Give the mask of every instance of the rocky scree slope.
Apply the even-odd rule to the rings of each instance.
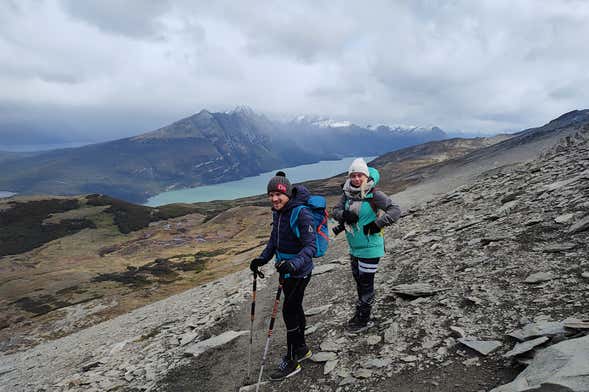
[[[309,286],[306,307],[309,313],[308,330],[309,341],[321,362],[305,364],[302,374],[282,383],[265,385],[263,390],[284,391],[327,391],[390,390],[401,380],[413,380],[412,390],[476,391],[487,390],[509,381],[500,371],[514,367],[514,360],[501,358],[514,344],[507,334],[533,321],[589,318],[586,307],[589,225],[589,126],[535,160],[494,170],[443,196],[410,209],[400,222],[386,231],[387,255],[383,257],[377,277],[377,302],[374,313],[376,325],[364,335],[348,336],[342,327],[351,313],[354,294],[343,240],[339,239],[319,264],[326,272],[316,275]],[[243,299],[249,290],[250,278],[246,270],[211,284],[194,289],[51,343],[44,344],[22,353],[0,357],[0,385],[10,391],[29,390],[198,390],[212,380],[201,378],[201,373],[180,371],[210,355],[190,359],[186,347],[231,328],[248,329],[247,319],[239,325],[237,314],[246,314]],[[214,351],[224,352],[234,360],[222,362],[204,360],[209,374],[216,368],[235,368],[245,374],[245,352],[230,345]],[[494,345],[486,357],[458,342],[462,334]],[[545,344],[583,335],[583,330],[570,329],[568,333],[551,338]],[[189,379],[190,389],[173,388],[166,374],[174,374],[176,382]],[[279,357],[283,339],[278,332],[269,364]],[[218,379],[211,385],[235,385],[235,380]],[[256,342],[264,342],[264,328],[258,328]],[[271,297],[272,288],[261,292],[260,298]],[[252,358],[261,358],[261,343]],[[244,337],[237,341],[247,348]],[[272,284],[273,279],[266,279],[263,284]]]
[[[587,319],[586,292],[589,281],[589,201],[589,127],[586,126],[535,160],[492,170],[442,197],[411,208],[398,224],[386,230],[387,254],[382,260],[377,277],[377,302],[374,314],[376,325],[365,334],[358,336],[347,335],[343,326],[353,310],[354,292],[344,242],[338,239],[318,268],[329,270],[321,275],[316,273],[307,290],[308,340],[315,353],[315,363],[304,362],[303,373],[283,382],[264,385],[264,391],[364,391],[375,390],[424,391],[487,391],[510,381],[533,358],[533,345],[540,349],[567,339],[573,344],[586,333],[588,327],[564,328],[561,321]],[[237,390],[244,375],[246,344],[242,342],[197,359],[193,365],[183,365],[158,384],[157,391]],[[518,341],[507,334],[524,327],[528,329],[552,321],[560,326],[558,332],[531,334],[544,337],[519,355],[507,354]],[[279,323],[270,361],[271,367],[282,354],[284,337]],[[262,346],[265,339],[263,329],[256,334],[256,346]],[[247,323],[233,322],[226,327],[248,329]],[[229,365],[241,368],[224,379]],[[528,390],[507,387],[501,392]],[[580,352],[581,358],[589,359],[589,352]],[[261,347],[253,357],[261,358]]]

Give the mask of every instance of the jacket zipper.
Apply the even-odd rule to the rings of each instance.
[[[280,230],[281,214],[279,213],[278,212],[279,218],[277,230],[277,235],[276,242],[277,240],[276,247],[277,252],[279,252],[279,240]]]

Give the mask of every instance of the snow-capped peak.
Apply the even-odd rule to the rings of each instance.
[[[324,128],[333,128],[348,127],[353,124],[349,121],[340,121],[334,120],[324,117],[309,115],[300,115],[295,118],[292,122],[299,123],[305,123]]]

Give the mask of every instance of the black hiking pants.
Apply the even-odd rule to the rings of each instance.
[[[295,350],[305,345],[305,333],[306,319],[304,314],[303,305],[304,292],[311,278],[310,274],[307,278],[290,278],[284,279],[283,285],[284,299],[282,310],[283,317],[287,330],[287,356],[291,359],[295,359]]]
[[[350,255],[351,259],[351,267],[353,276],[356,283],[358,299],[356,305],[356,314],[363,320],[368,320],[370,316],[371,310],[374,303],[375,294],[374,289],[374,277],[378,266],[379,258],[360,258]]]

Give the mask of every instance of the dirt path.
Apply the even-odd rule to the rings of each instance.
[[[245,336],[191,360],[191,364],[174,369],[158,386],[156,390],[161,392],[184,391],[196,392],[215,391],[238,391],[240,387],[257,382],[264,347],[267,337],[267,330],[277,287],[277,275],[273,274],[265,279],[270,279],[265,288],[258,292],[256,310],[256,319],[254,327],[254,343],[252,349],[251,383],[247,382],[247,369],[249,338]],[[334,285],[336,279],[341,279],[346,266],[341,265],[337,271],[313,277],[307,287],[305,299],[305,309],[323,305],[326,294],[333,295],[325,289]],[[269,372],[273,370],[286,350],[286,339],[285,328],[281,313],[282,299],[275,325],[264,373],[264,381]],[[250,302],[245,302],[235,316],[220,325],[218,333],[228,330],[250,330]],[[316,265],[325,264],[345,257],[345,244],[342,236],[331,246],[329,254],[324,259],[316,261]],[[306,360],[303,371],[304,379],[309,381],[322,376],[323,365]],[[319,336],[312,335],[307,337],[309,344],[314,351],[319,351]],[[308,325],[315,324],[322,315],[309,317],[307,321]],[[260,389],[272,390],[270,385]],[[294,381],[301,382],[303,376]],[[264,268],[269,271],[271,265]]]
[[[282,382],[272,382],[260,387],[261,391],[354,391],[358,390],[379,391],[420,392],[485,391],[489,387],[509,381],[518,373],[514,370],[505,370],[499,359],[485,359],[472,366],[465,366],[462,362],[470,358],[478,359],[474,352],[466,354],[453,352],[450,356],[455,360],[445,366],[421,370],[415,369],[405,369],[399,373],[376,377],[371,387],[352,385],[338,387],[339,381],[323,374],[324,364],[304,361],[302,373]],[[266,332],[275,294],[276,284],[268,284],[258,295],[258,303],[252,359],[251,380],[247,382],[247,357],[249,342],[248,336],[241,337],[228,344],[207,352],[199,357],[191,360],[189,364],[173,369],[154,389],[159,392],[184,392],[238,391],[242,386],[256,383],[266,337]],[[316,265],[337,263],[337,268],[330,272],[313,277],[307,289],[305,299],[305,309],[337,302],[338,298],[346,298],[325,314],[308,317],[308,326],[319,325],[317,332],[307,336],[307,343],[314,352],[321,352],[320,345],[326,338],[343,336],[343,324],[352,311],[354,299],[353,283],[347,260],[347,245],[341,236],[331,247],[326,258],[316,261]],[[263,379],[271,372],[285,351],[285,328],[280,313],[276,323]],[[236,314],[219,327],[218,333],[228,330],[246,330],[250,328],[250,303],[245,303]],[[359,347],[343,348],[358,356],[370,354],[372,347],[360,343]],[[375,316],[377,323],[387,323],[387,318]],[[377,280],[381,281],[390,277],[383,274],[377,274]],[[365,336],[351,337],[357,342]],[[277,280],[274,273],[269,279]]]

